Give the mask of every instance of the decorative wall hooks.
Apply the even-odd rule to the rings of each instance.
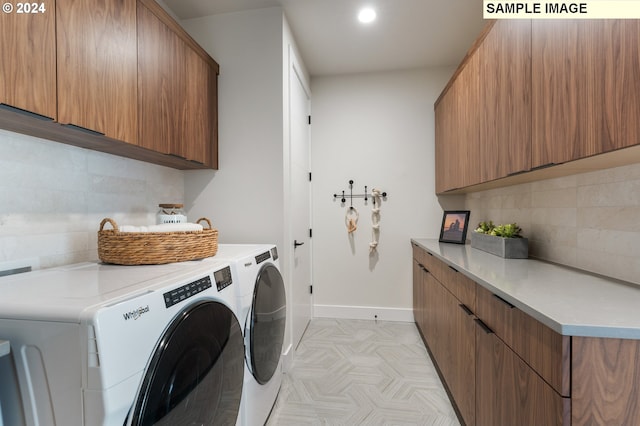
[[[364,194],[354,194],[353,192],[354,180],[348,180],[349,188],[348,193],[344,190],[341,191],[342,195],[334,193],[333,195],[334,199],[340,198],[342,203],[346,203],[349,198],[350,207],[353,207],[353,198],[364,198],[365,203],[369,198],[373,198],[374,206],[375,206],[376,199],[368,191],[368,186],[364,186]],[[386,200],[387,192],[381,192],[382,199]]]

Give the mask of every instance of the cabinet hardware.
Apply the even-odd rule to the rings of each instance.
[[[304,242],[299,242],[296,240],[294,240],[294,248],[298,248],[296,247],[304,245]]]
[[[525,173],[529,171],[530,170],[524,169],[522,170],[521,170],[509,173],[507,176],[513,176]]]
[[[464,304],[459,304],[459,306],[467,315],[472,316],[475,314]]]
[[[495,294],[493,294],[493,297],[497,299],[508,306],[511,309],[515,308],[515,306],[501,297]]]
[[[449,265],[448,266],[449,268],[455,272],[458,273],[459,271],[453,267]]]
[[[69,128],[85,133],[98,136],[105,136],[105,134],[98,131],[97,131],[80,126],[74,124],[68,123],[70,124],[63,124],[63,126]]]
[[[477,318],[474,319],[474,320],[483,330],[487,334],[494,334],[494,331],[489,328],[483,321]]]
[[[537,166],[531,168],[532,171],[546,168],[551,167],[557,165],[557,163],[551,162],[546,164]]]
[[[23,115],[41,120],[46,121],[54,121],[54,119],[43,115],[39,114],[26,110],[9,105],[8,104],[0,103],[0,109],[2,109],[17,113]]]

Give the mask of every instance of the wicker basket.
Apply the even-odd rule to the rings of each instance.
[[[175,232],[120,232],[117,224],[111,218],[104,218],[101,223],[98,235],[98,255],[101,262],[123,265],[141,265],[162,264],[206,258],[216,255],[218,247],[218,231],[212,228],[211,223],[207,218],[201,218],[196,222],[206,221],[209,226],[201,231]],[[104,230],[105,223],[110,223],[113,229]]]

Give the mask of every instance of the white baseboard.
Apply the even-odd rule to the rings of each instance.
[[[355,306],[327,305],[313,305],[313,316],[316,318],[327,318],[375,320],[403,322],[414,322],[413,310],[406,308],[393,308],[377,307]]]

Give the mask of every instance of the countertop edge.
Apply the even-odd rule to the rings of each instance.
[[[544,312],[530,306],[513,295],[493,285],[475,274],[463,266],[443,256],[421,243],[421,240],[441,244],[436,240],[411,238],[411,243],[432,254],[439,260],[452,267],[479,285],[504,299],[532,317],[544,324],[559,334],[567,336],[602,338],[640,339],[640,329],[632,327],[616,326],[616,327],[600,324],[564,324],[554,319]],[[526,259],[527,262],[544,262],[534,259]],[[582,273],[575,271],[576,275]],[[460,245],[462,251],[464,246]]]

